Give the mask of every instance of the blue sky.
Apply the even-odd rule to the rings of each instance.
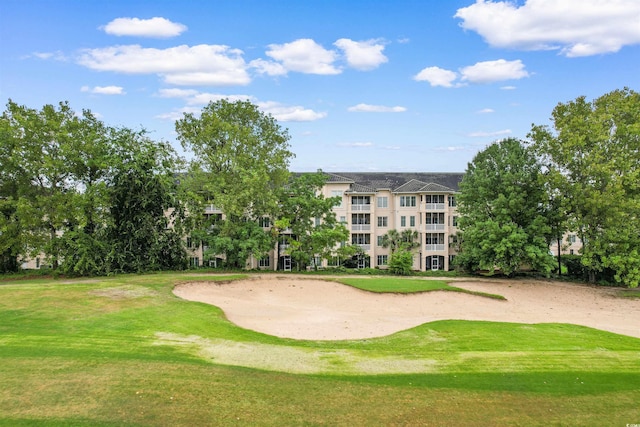
[[[135,0],[1,0],[0,5],[0,98],[35,108],[65,100],[77,111],[88,108],[109,125],[148,129],[153,138],[171,142],[182,152],[175,139],[174,122],[184,112],[198,112],[208,102],[222,97],[251,100],[290,131],[292,151],[297,155],[290,165],[293,171],[404,171],[463,172],[476,153],[495,140],[506,137],[525,138],[532,124],[549,124],[553,106],[585,95],[590,100],[618,88],[640,89],[640,0],[532,0],[522,1],[444,0],[322,0],[278,1],[256,0],[201,1]]]

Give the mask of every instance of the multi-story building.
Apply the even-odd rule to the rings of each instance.
[[[415,251],[413,269],[422,271],[431,270],[448,270],[455,253],[455,238],[457,230],[457,212],[455,198],[463,173],[327,173],[327,181],[322,191],[325,197],[342,197],[342,203],[334,208],[338,220],[344,223],[351,233],[350,243],[359,245],[369,257],[370,267],[386,268],[390,255],[390,250],[382,246],[383,236],[390,230],[394,229],[400,232],[407,229],[415,230],[418,234],[419,246]]]

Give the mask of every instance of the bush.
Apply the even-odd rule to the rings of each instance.
[[[411,269],[413,265],[413,255],[410,251],[404,250],[398,250],[390,256],[389,265],[389,269],[393,274],[400,275],[407,275],[411,274]]]

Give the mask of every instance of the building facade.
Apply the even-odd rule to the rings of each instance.
[[[341,197],[341,203],[334,208],[336,219],[347,227],[350,233],[349,243],[360,246],[367,256],[358,260],[358,267],[387,268],[391,249],[382,247],[382,237],[393,228],[399,232],[409,229],[418,232],[419,246],[414,252],[413,269],[421,271],[434,270],[450,270],[451,261],[455,255],[457,226],[456,196],[463,173],[326,173],[326,183],[320,192],[325,197]],[[281,239],[268,255],[260,259],[247,259],[247,268],[256,269],[289,270],[293,266],[287,254],[286,229]],[[191,266],[217,266],[223,259],[204,259],[206,249],[187,239]],[[214,206],[207,206],[204,215],[221,215],[223,213]],[[325,268],[331,261],[318,259],[314,263]],[[260,224],[267,230],[270,226],[269,219]]]

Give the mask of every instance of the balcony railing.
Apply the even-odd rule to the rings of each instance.
[[[441,231],[445,230],[445,224],[426,224],[425,226],[425,230],[430,231]]]
[[[368,212],[371,210],[371,205],[369,204],[352,204],[351,207],[351,211],[355,211]]]
[[[445,244],[426,244],[425,246],[425,250],[427,251],[434,252],[438,252],[445,251]]]
[[[422,209],[426,211],[444,211],[446,206],[445,203],[423,203],[422,205]]]
[[[370,231],[371,229],[371,225],[369,224],[352,224],[351,229],[353,231]]]
[[[222,213],[222,210],[212,204],[210,204],[205,206],[205,213],[209,214],[216,213]]]
[[[363,251],[369,251],[371,249],[371,245],[369,244],[355,244],[360,247],[361,247]]]

